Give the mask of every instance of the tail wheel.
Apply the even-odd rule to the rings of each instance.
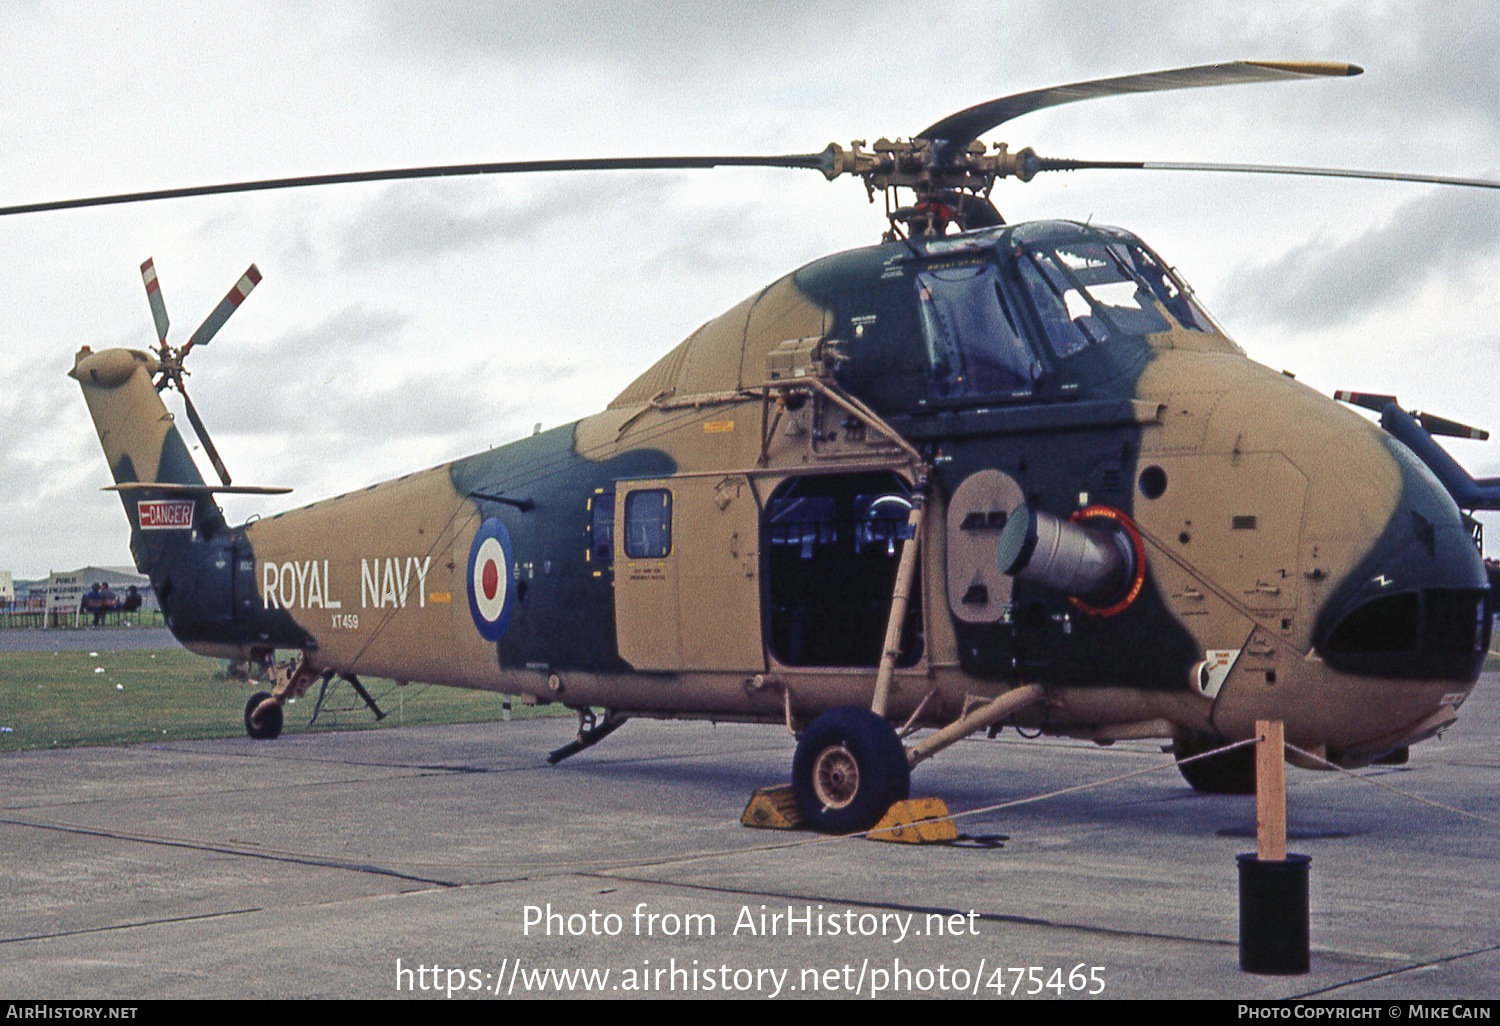
[[[1193,789],[1202,793],[1223,794],[1252,794],[1256,792],[1255,750],[1254,746],[1247,746],[1222,754],[1178,765],[1179,772]],[[1228,743],[1225,739],[1213,735],[1195,734],[1174,738],[1173,753],[1176,758],[1181,759],[1211,751]]]
[[[261,740],[274,739],[281,733],[283,725],[283,711],[280,705],[271,705],[257,715],[257,711],[262,704],[273,697],[270,692],[258,692],[251,696],[245,707],[244,722],[247,735],[253,739]]]
[[[867,709],[852,706],[833,709],[816,718],[801,735],[794,758],[792,780],[795,797],[805,820],[819,831],[830,833],[858,832],[874,826],[894,802],[908,797],[910,776],[905,750],[890,724]]]

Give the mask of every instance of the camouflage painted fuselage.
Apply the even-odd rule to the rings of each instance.
[[[152,357],[125,351],[80,354],[77,369],[117,481],[176,484],[123,492],[136,556],[180,640],[202,654],[246,658],[299,649],[317,668],[518,693],[643,715],[801,721],[834,706],[869,703],[905,516],[920,472],[930,477],[918,592],[908,617],[889,715],[950,723],[970,700],[1033,681],[1048,686],[1049,701],[1019,716],[1022,723],[1097,740],[1197,733],[1249,737],[1256,717],[1285,719],[1289,741],[1356,765],[1450,723],[1476,678],[1489,640],[1485,572],[1464,517],[1425,466],[1375,424],[1244,356],[1152,254],[1125,232],[1048,222],[851,251],[807,265],[700,328],[594,417],[443,466],[234,528],[224,524],[151,384]],[[1061,519],[1102,505],[1137,528],[1144,557],[1130,600],[1103,608],[999,572],[994,538],[1022,500]],[[827,339],[839,339],[842,359],[815,358]],[[831,394],[854,396],[876,416],[853,412]],[[801,375],[833,387],[800,391],[787,385]]]

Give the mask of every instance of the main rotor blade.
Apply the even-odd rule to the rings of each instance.
[[[1075,83],[1016,94],[982,103],[946,117],[917,134],[916,138],[947,141],[952,149],[959,149],[991,129],[1018,116],[1044,108],[1108,96],[1235,84],[1361,74],[1363,69],[1354,65],[1338,63],[1241,61],[1230,63],[1184,68]]]
[[[0,216],[210,195],[217,195],[323,185],[492,174],[570,171],[639,170],[674,170],[737,166],[807,168],[830,174],[834,165],[834,146],[813,154],[770,156],[641,157],[542,160],[439,166],[306,176],[159,190],[0,207]]]
[[[1500,189],[1500,180],[1394,172],[1349,169],[1221,163],[1126,161],[1093,161],[1038,157],[1031,163],[1030,168],[1033,172],[1063,170],[1098,169],[1126,169],[1276,174],[1348,178]]]
[[[148,258],[141,266],[141,270],[150,307],[160,343],[164,344],[168,333],[169,323],[152,258]]]
[[[213,445],[207,431],[192,402],[179,381],[178,390],[182,397],[188,417],[223,485],[228,486],[232,483],[229,475],[216,449]]]
[[[196,345],[206,345],[253,289],[261,281],[261,274],[253,263],[247,271],[194,333],[182,350],[181,355],[186,356],[187,352]]]

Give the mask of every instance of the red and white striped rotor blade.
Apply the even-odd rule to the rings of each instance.
[[[195,332],[183,348],[184,354],[195,345],[206,345],[253,289],[261,281],[261,274],[253,263],[241,278]]]
[[[148,258],[140,267],[159,341],[164,344],[168,331],[169,322],[161,293],[153,260]]]

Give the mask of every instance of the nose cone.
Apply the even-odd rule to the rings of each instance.
[[[1489,590],[1484,565],[1468,524],[1438,480],[1407,448],[1391,437],[1384,441],[1401,474],[1400,496],[1386,526],[1364,557],[1325,600],[1318,613],[1313,639],[1318,654],[1334,669],[1369,677],[1473,682],[1480,672],[1490,640]]]
[[[1136,520],[1157,546],[1150,566],[1162,594],[1206,655],[1230,663],[1221,685],[1201,693],[1213,700],[1210,723],[1223,737],[1251,737],[1257,719],[1282,719],[1291,742],[1309,750],[1323,749],[1341,765],[1357,765],[1426,736],[1452,721],[1476,680],[1488,646],[1488,593],[1482,560],[1465,518],[1436,478],[1404,445],[1364,418],[1294,381],[1240,358],[1174,353],[1161,355],[1142,376],[1142,394],[1159,400],[1166,411],[1155,448],[1143,446],[1141,459],[1162,468],[1167,485],[1156,499],[1145,492],[1134,508]]]

